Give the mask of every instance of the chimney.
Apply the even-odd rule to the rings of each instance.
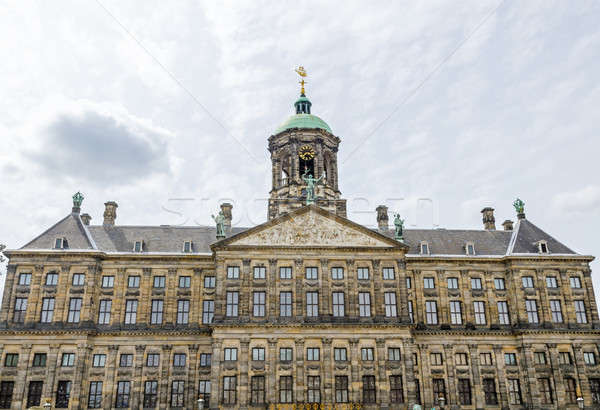
[[[494,230],[496,229],[495,224],[494,209],[490,207],[487,207],[481,210],[484,229],[489,230]]]
[[[116,218],[117,218],[116,209],[118,207],[117,203],[113,201],[109,201],[104,204],[105,206],[105,210],[103,215],[104,219],[103,224],[105,226],[114,226]]]
[[[503,226],[505,231],[513,231],[513,221],[511,220],[506,220],[502,223],[502,227]]]
[[[83,214],[81,214],[80,217],[84,224],[84,225],[89,226],[92,218],[89,214],[85,213]]]
[[[225,219],[225,232],[230,234],[231,230],[232,218],[232,210],[233,206],[229,203],[222,203],[220,207],[222,212],[223,212]]]
[[[383,231],[387,231],[389,229],[388,224],[389,219],[388,216],[388,207],[384,205],[380,205],[376,208],[377,216],[378,229],[383,232]]]

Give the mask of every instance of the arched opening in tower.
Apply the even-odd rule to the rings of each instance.
[[[314,167],[314,159],[312,158],[305,160],[301,158],[300,159],[300,164],[299,162],[300,168],[300,173],[301,175],[308,174],[312,175],[314,177],[315,176]]]

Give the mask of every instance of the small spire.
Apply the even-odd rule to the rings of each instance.
[[[520,219],[525,219],[525,215],[524,210],[525,203],[519,198],[517,198],[513,203],[513,208],[514,206],[516,213],[517,211],[517,218]]]
[[[304,88],[305,82],[304,78],[307,77],[307,74],[303,66],[299,66],[295,71],[301,78],[301,81],[298,82],[301,84],[301,97],[305,97],[305,90]]]
[[[72,212],[75,213],[79,213],[81,208],[81,205],[84,199],[84,197],[79,191],[72,196],[73,204]]]

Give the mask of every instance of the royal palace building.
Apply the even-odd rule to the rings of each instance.
[[[247,228],[231,227],[232,205],[223,203],[215,227],[135,226],[117,225],[117,202],[106,202],[102,225],[91,224],[91,216],[81,212],[82,197],[75,194],[70,214],[20,249],[6,251],[9,261],[0,316],[0,408],[21,409],[45,405],[54,408],[196,409],[203,398],[204,408],[257,409],[412,409],[418,403],[425,408],[468,409],[600,409],[600,325],[589,265],[594,257],[578,254],[525,218],[523,202],[516,201],[516,223],[507,219],[497,231],[493,208],[484,208],[482,230],[404,229],[399,216],[390,225],[387,207],[377,207],[377,229],[366,227],[346,219],[346,204],[338,187],[337,156],[340,140],[323,120],[311,113],[311,103],[303,93],[295,104],[295,113],[267,139],[272,161],[272,186],[265,224]]]

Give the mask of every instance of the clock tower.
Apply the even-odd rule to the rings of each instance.
[[[337,156],[340,139],[334,135],[328,124],[316,115],[311,114],[312,102],[305,96],[303,79],[300,98],[294,103],[295,113],[279,126],[273,135],[268,139],[272,163],[272,187],[270,194],[268,213],[268,219],[272,219],[283,214],[299,208],[307,204],[307,185],[304,179],[311,177],[320,181],[316,183],[314,191],[314,204],[346,218],[346,200],[340,198],[341,193],[338,188]]]

